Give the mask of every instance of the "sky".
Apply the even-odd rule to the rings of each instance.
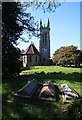
[[[42,23],[46,25],[47,25],[48,19],[49,17],[50,23],[50,53],[52,58],[54,52],[62,46],[68,46],[73,45],[78,47],[79,50],[80,48],[80,2],[61,2],[61,6],[58,7],[55,12],[49,13],[48,12],[44,13],[43,13],[41,9],[35,10],[33,8],[29,8],[28,11],[29,12],[35,17],[35,20],[40,22],[40,19],[42,19]],[[22,50],[23,48],[24,50],[28,47],[31,42],[31,41],[35,43],[34,44],[39,51],[39,39],[38,39],[34,37],[28,42],[30,43],[19,42],[21,43],[17,46]],[[26,35],[23,36],[27,39]]]

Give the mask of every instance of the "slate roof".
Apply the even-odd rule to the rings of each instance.
[[[35,44],[30,44],[28,48],[27,48],[23,54],[33,54],[31,55],[35,54],[39,54],[38,50],[37,49],[34,45]]]

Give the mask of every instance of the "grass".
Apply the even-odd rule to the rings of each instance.
[[[43,71],[46,73],[48,73],[49,71],[49,73],[53,72],[57,72],[58,74],[58,72],[67,73],[72,73],[77,72],[78,73],[82,72],[82,68],[78,68],[68,67],[54,66],[34,66],[33,68],[32,66],[30,70],[25,70],[21,72],[24,73],[33,73],[38,72],[39,73]]]
[[[22,120],[22,119],[26,118],[30,119],[35,118],[41,119],[50,120],[55,118],[59,120],[59,119],[68,120],[68,118],[67,114],[63,112],[63,111],[67,109],[67,106],[69,106],[69,104],[63,104],[62,101],[62,96],[60,86],[60,84],[66,83],[76,90],[78,94],[82,97],[82,91],[81,93],[82,87],[81,79],[82,75],[82,74],[50,74],[42,74],[36,75],[38,74],[34,74],[32,75],[24,75],[16,77],[11,79],[5,80],[3,81],[2,90],[2,94],[3,100],[13,100],[13,95],[29,81],[27,80],[31,80],[35,78],[40,84],[38,88],[34,94],[33,95],[31,99],[16,99],[16,101],[26,103],[30,105],[31,106],[24,106],[20,105],[17,103],[8,103],[4,101],[3,102],[3,119],[7,119],[9,120],[10,118],[12,119],[14,118]],[[40,87],[45,81],[50,81],[54,83],[57,87],[57,102],[42,101],[37,98],[39,93],[41,89]],[[36,69],[34,68],[41,69],[41,67],[42,67],[42,72],[44,68],[47,73],[51,71],[54,72],[51,69],[55,70],[53,69],[56,67],[50,66],[50,68],[49,70],[49,66],[43,67],[44,66],[36,66],[38,67],[33,67],[32,71],[33,70]],[[59,70],[59,65],[58,68]]]

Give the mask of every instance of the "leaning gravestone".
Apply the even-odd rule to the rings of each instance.
[[[13,96],[18,97],[27,98],[31,98],[33,94],[38,86],[38,84],[37,80],[33,79],[34,80],[28,81],[28,82],[22,89],[18,90],[18,92]]]
[[[71,99],[76,97],[77,99],[79,97],[78,94],[74,91],[75,90],[68,85],[66,84],[61,84],[61,89],[62,89],[64,94],[63,97],[63,102],[65,103],[69,103]]]

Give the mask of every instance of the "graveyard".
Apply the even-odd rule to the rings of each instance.
[[[7,118],[14,119],[12,118],[21,119],[27,118],[30,119],[34,118],[43,119],[54,119],[54,118],[58,119],[58,120],[62,118],[64,120],[64,119],[67,120],[69,119],[68,112],[68,108],[74,100],[74,98],[68,103],[64,103],[63,100],[61,85],[65,85],[66,84],[70,86],[77,94],[80,98],[76,100],[79,100],[82,96],[82,91],[81,93],[82,88],[81,77],[82,77],[82,73],[80,73],[82,68],[72,68],[68,67],[52,66],[37,66],[32,68],[29,68],[31,69],[26,71],[28,71],[28,75],[25,71],[25,74],[21,74],[20,76],[17,76],[13,78],[9,79],[3,81],[2,91],[3,103],[3,109],[2,107],[3,113],[3,119]],[[55,91],[56,101],[52,101],[43,99],[44,100],[39,99],[39,95],[43,88],[44,85],[44,87],[50,83],[48,82],[53,83],[52,87],[52,89],[54,84],[55,86]],[[30,98],[23,98],[21,97],[19,98],[15,96],[17,92],[20,93],[21,89],[29,83],[29,81],[33,80],[33,79],[37,80],[35,81],[37,86],[35,90]],[[24,70],[20,72],[23,73],[24,73]],[[59,67],[61,68],[60,71],[59,69],[58,71]],[[40,71],[38,70],[39,68],[40,70]],[[38,81],[38,86],[37,84]],[[55,68],[57,69],[54,69]],[[66,69],[68,70],[65,70]],[[52,92],[53,94],[53,91]]]
[[[0,8],[2,11],[2,22],[1,20],[2,26],[1,25],[2,33],[2,48],[1,52],[2,59],[0,63],[2,67],[0,77],[1,75],[1,80],[0,93],[2,93],[2,100],[1,98],[2,107],[0,104],[1,112],[0,110],[1,115],[0,118],[4,120],[14,120],[12,119],[21,120],[25,120],[23,119],[30,120],[34,119],[45,120],[71,120],[69,119],[77,120],[81,120],[82,116],[82,84],[81,80],[82,76],[82,50],[80,44],[80,18],[81,12],[80,10],[81,6],[80,2],[58,2],[54,0],[50,2],[50,0],[42,2],[36,0],[24,2],[22,1],[14,0],[14,2],[0,2]]]

